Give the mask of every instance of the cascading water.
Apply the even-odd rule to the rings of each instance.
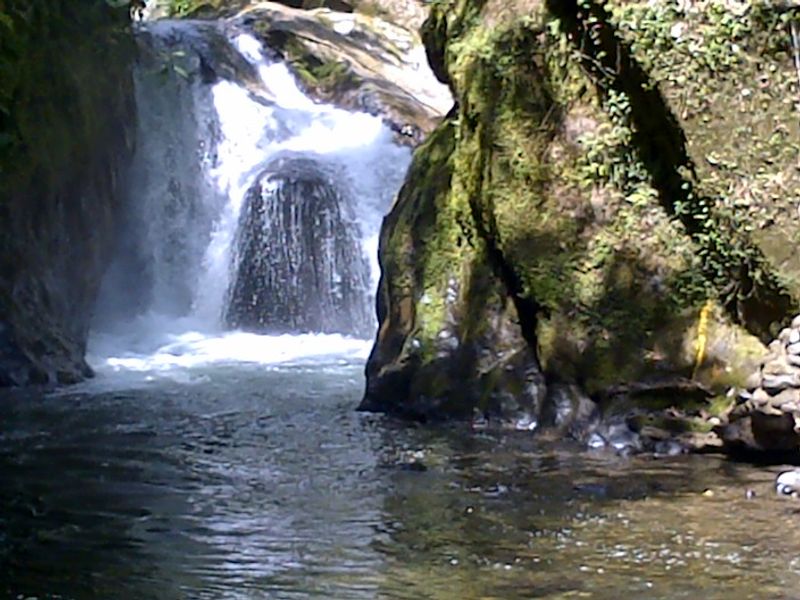
[[[335,174],[326,174],[324,165],[308,158],[281,158],[271,164],[248,192],[236,235],[234,267],[234,278],[226,304],[225,321],[229,326],[261,331],[303,331],[339,332],[368,335],[370,322],[368,314],[369,267],[359,243],[358,224],[353,220],[350,199],[337,190]]]
[[[411,154],[393,142],[392,132],[376,117],[316,103],[302,93],[285,64],[271,58],[257,39],[229,24],[161,21],[140,29],[141,60],[136,77],[139,141],[132,172],[127,221],[119,234],[119,251],[103,283],[90,344],[90,360],[99,371],[170,373],[182,367],[235,362],[275,363],[365,358],[372,323],[371,295],[377,284],[377,242],[380,223],[402,181]]]

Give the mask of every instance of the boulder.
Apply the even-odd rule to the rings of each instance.
[[[229,326],[252,331],[272,333],[295,332],[322,332],[367,336],[371,328],[369,297],[369,266],[361,244],[361,236],[352,214],[353,206],[343,187],[337,185],[335,175],[321,163],[312,159],[287,157],[276,160],[260,175],[247,194],[240,218],[235,244],[234,276],[229,293],[225,319]]]

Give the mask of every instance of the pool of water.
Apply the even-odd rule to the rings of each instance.
[[[354,411],[363,387],[362,357],[275,366],[207,364],[191,377],[144,377],[135,385],[109,386],[106,373],[92,384],[49,395],[20,390],[0,397],[0,597],[81,599],[284,598],[488,599],[539,598],[797,598],[800,587],[800,502],[774,496],[773,480],[780,467],[756,467],[705,455],[660,459],[590,453],[523,433],[474,432],[464,426],[420,427]]]

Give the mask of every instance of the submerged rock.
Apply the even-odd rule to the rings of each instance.
[[[290,157],[276,160],[262,173],[247,194],[236,236],[234,275],[224,318],[229,326],[259,332],[315,332],[340,333],[366,336],[370,328],[369,293],[369,266],[360,243],[360,233],[352,215],[353,207],[344,186],[337,184],[334,173],[316,160]]]

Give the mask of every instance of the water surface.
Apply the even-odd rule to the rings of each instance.
[[[150,372],[123,378],[106,367],[94,383],[57,394],[7,393],[0,402],[0,596],[12,598],[377,598],[396,599],[579,598],[795,598],[800,587],[800,503],[773,496],[772,483],[778,467],[754,467],[711,457],[633,458],[587,453],[568,445],[545,444],[529,434],[473,432],[463,427],[417,427],[354,411],[362,389],[362,358],[340,355],[273,364],[205,364],[180,372],[173,367],[159,377]],[[747,488],[756,491],[756,500],[745,499]]]

